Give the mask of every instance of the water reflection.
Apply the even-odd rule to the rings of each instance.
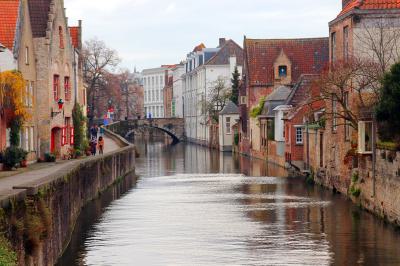
[[[308,187],[301,179],[287,178],[285,170],[258,160],[211,151],[202,147],[191,145],[166,146],[164,142],[152,142],[140,141],[138,145],[142,156],[138,161],[137,172],[141,177],[136,187],[108,206],[84,210],[82,219],[93,223],[88,227],[78,223],[77,240],[71,244],[71,251],[61,259],[60,265],[71,265],[72,260],[79,265],[354,265],[400,265],[399,241],[400,234],[371,215],[361,211],[344,198],[317,187]]]

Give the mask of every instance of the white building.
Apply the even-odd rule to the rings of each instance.
[[[208,116],[204,111],[202,104],[209,96],[211,91],[215,88],[216,82],[220,79],[225,80],[225,87],[231,87],[231,80],[235,67],[238,67],[239,73],[242,73],[243,59],[243,49],[233,41],[221,38],[217,48],[206,48],[203,43],[196,47],[192,52],[187,55],[185,66],[185,74],[183,75],[184,97],[184,112],[186,137],[191,141],[201,144],[208,145],[210,138],[210,134],[208,124]]]
[[[166,84],[165,74],[168,69],[169,68],[165,66],[159,67],[161,68],[146,69],[142,71],[143,84],[144,90],[144,107],[146,118],[164,118],[164,107],[163,90]]]
[[[10,50],[4,46],[0,43],[0,72],[4,71],[13,70],[17,69],[17,62],[14,57],[13,51]]]
[[[173,89],[172,110],[172,117],[178,118],[182,118],[184,117],[184,113],[183,106],[184,106],[183,99],[183,85],[184,85],[182,76],[185,72],[185,65],[183,64],[178,64],[173,70],[172,68],[173,84]]]
[[[220,151],[226,152],[231,152],[232,150],[234,138],[234,133],[232,128],[239,120],[239,110],[237,106],[231,101],[229,101],[224,108],[219,114],[219,141]]]

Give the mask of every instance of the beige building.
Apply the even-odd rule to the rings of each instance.
[[[82,91],[82,76],[79,72],[81,71],[80,63],[77,55],[77,51],[80,47],[80,38],[75,43],[74,47],[67,21],[63,1],[61,0],[46,1],[38,0],[30,0],[29,5],[30,17],[32,26],[34,50],[36,58],[37,76],[37,90],[36,94],[37,98],[38,132],[38,152],[42,157],[45,153],[52,152],[62,158],[73,144],[74,140],[74,132],[72,120],[72,111],[75,101],[86,103],[85,102],[84,92],[80,98],[78,88]],[[80,26],[78,31],[80,36]]]
[[[15,1],[0,1],[0,16],[3,17],[0,26],[2,34],[0,36],[0,42],[4,44],[10,55],[12,55],[14,62],[13,66],[16,70],[20,71],[26,81],[26,86],[24,96],[24,100],[25,106],[28,110],[30,116],[23,126],[21,132],[21,147],[28,151],[28,160],[35,160],[37,157],[38,146],[37,131],[37,123],[38,119],[37,112],[37,105],[35,101],[36,97],[36,71],[32,30],[28,5],[27,0],[17,0]],[[7,129],[6,145],[9,146],[9,130]]]

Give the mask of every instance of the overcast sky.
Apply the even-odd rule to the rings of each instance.
[[[328,22],[334,18],[340,12],[341,0],[204,0],[200,1],[188,0],[64,0],[70,25],[75,24],[78,19],[83,19],[83,36],[85,40],[95,37],[105,41],[108,46],[117,50],[122,60],[122,66],[132,69],[137,66],[138,70],[145,68],[157,67],[163,64],[172,64],[177,63],[198,44],[202,42],[208,47],[217,47],[219,37],[225,37],[234,40],[242,46],[244,34],[249,38],[287,38],[328,36]]]

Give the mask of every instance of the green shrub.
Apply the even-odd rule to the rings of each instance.
[[[354,172],[352,175],[352,182],[355,183],[358,181],[359,177],[359,173],[358,172]]]
[[[5,150],[4,155],[3,162],[6,167],[9,168],[15,167],[18,164],[23,160],[26,159],[27,153],[27,152],[20,148],[16,147],[12,146],[14,147],[10,147]]]
[[[399,145],[396,143],[388,141],[384,142],[378,141],[377,143],[377,147],[380,149],[392,151],[397,151],[399,149]]]
[[[81,150],[80,149],[76,149],[75,151],[74,149],[74,158],[80,158],[83,154]]]
[[[56,162],[56,155],[52,153],[45,153],[45,162]]]
[[[250,113],[250,117],[252,118],[256,118],[260,115],[261,115],[263,110],[266,99],[265,97],[262,97],[259,102],[257,106],[251,109]]]
[[[360,196],[361,192],[360,188],[356,188],[355,186],[351,186],[350,189],[350,194],[353,196],[358,198]]]
[[[234,138],[234,144],[237,145],[239,144],[239,134],[237,133],[235,133]]]
[[[17,265],[17,256],[15,252],[16,251],[13,251],[10,243],[4,236],[0,236],[0,265],[3,266],[8,266]]]

